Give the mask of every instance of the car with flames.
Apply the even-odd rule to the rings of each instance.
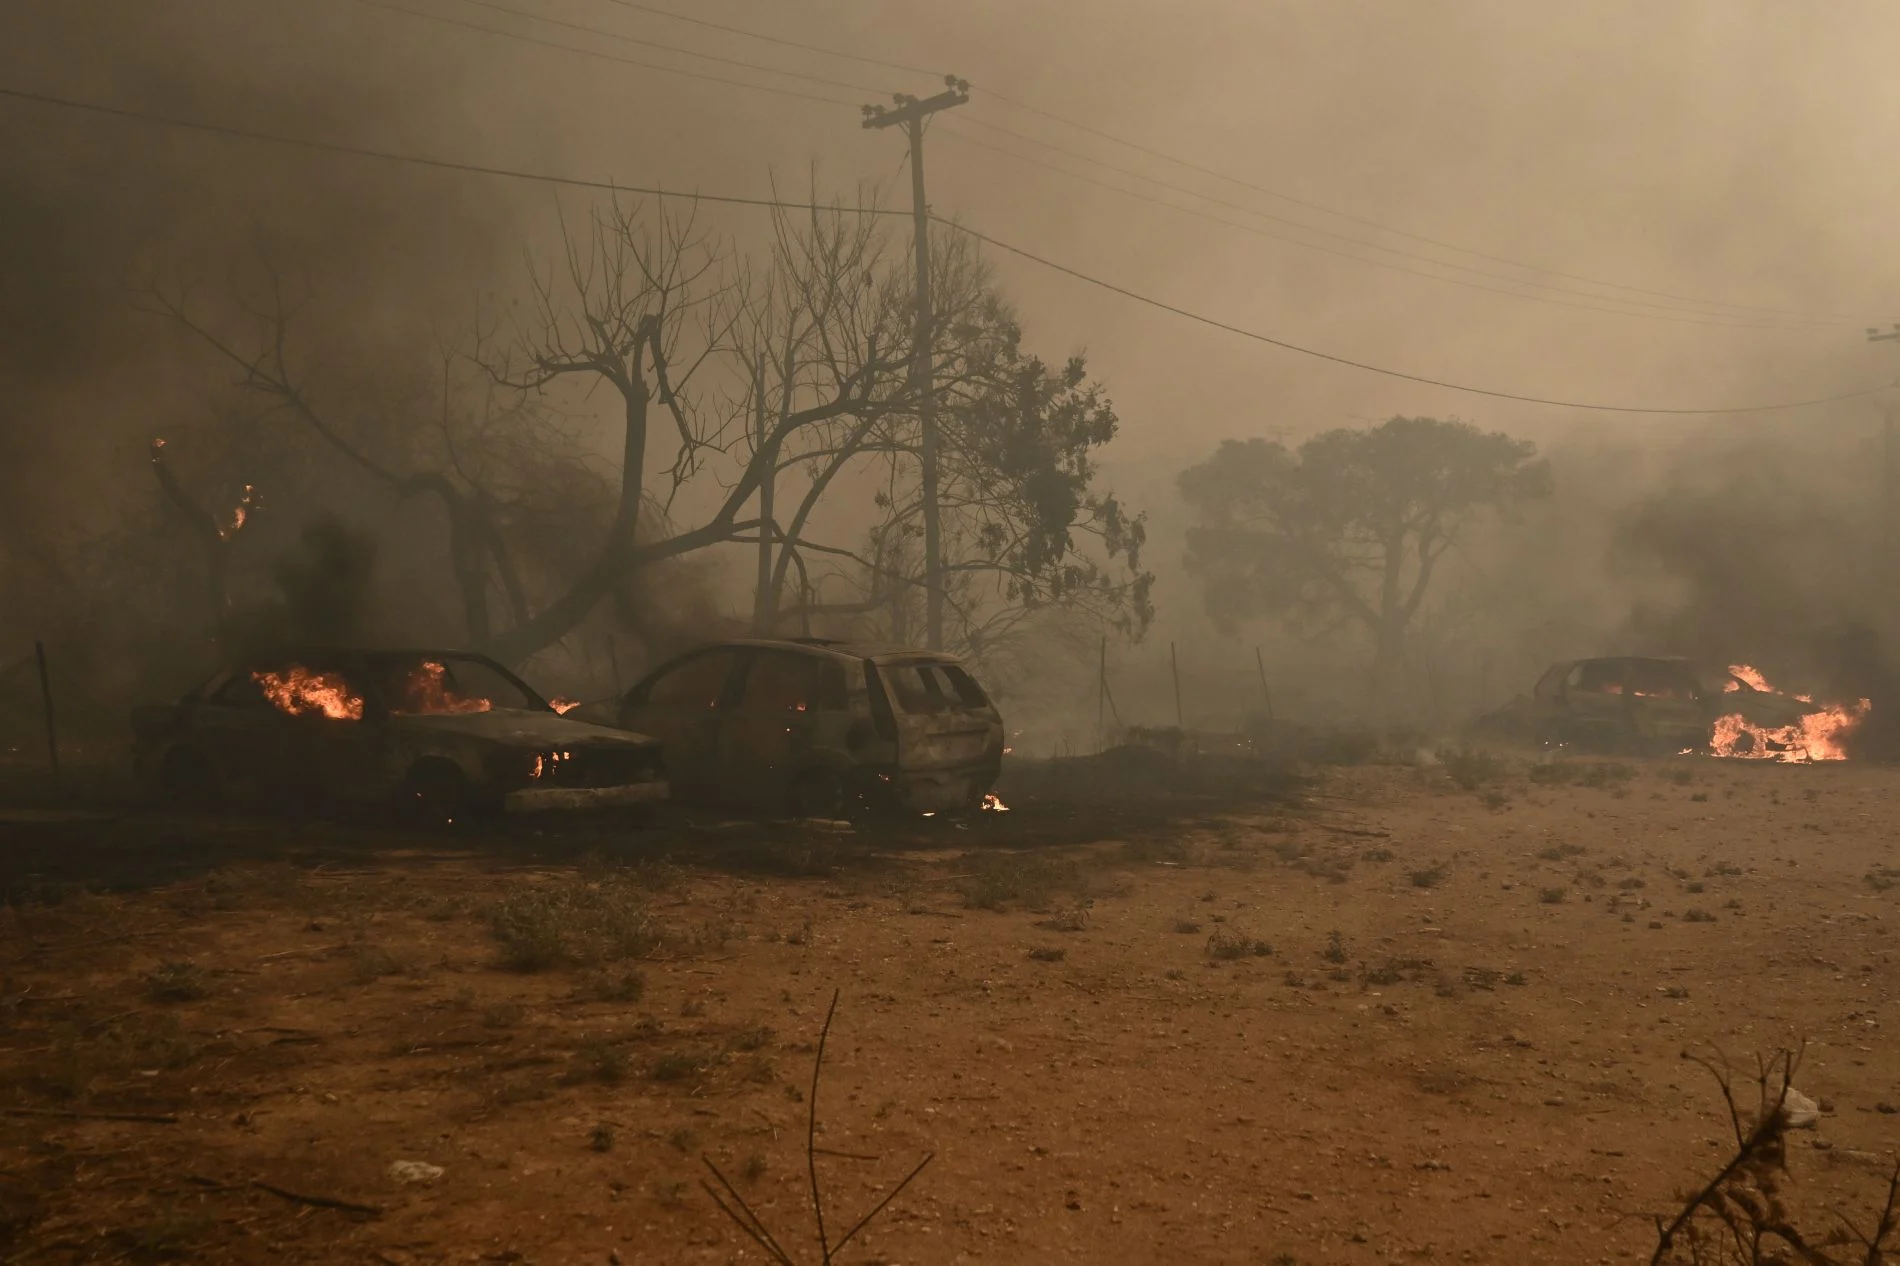
[[[944,653],[860,646],[837,640],[808,638],[783,640],[737,640],[702,646],[662,664],[620,697],[582,706],[574,715],[651,735],[662,742],[669,780],[677,797],[808,817],[840,817],[863,807],[924,813],[953,812],[996,806],[991,790],[1000,774],[1005,745],[1002,717],[983,688],[960,659]]]
[[[1718,722],[1734,717],[1736,732],[1762,744],[1781,741],[1773,736],[1800,734],[1804,719],[1826,711],[1822,705],[1774,691],[1758,673],[1746,667],[1714,668],[1685,658],[1624,656],[1565,661],[1552,665],[1537,682],[1530,700],[1531,723],[1538,741],[1595,750],[1703,751],[1710,748]]]
[[[593,725],[562,714],[513,673],[486,656],[458,651],[302,648],[243,657],[172,704],[134,710],[135,763],[142,774],[173,800],[202,802],[245,793],[280,800],[319,800],[400,806],[422,819],[439,821],[503,810],[590,809],[649,803],[667,798],[659,742],[640,734]]]

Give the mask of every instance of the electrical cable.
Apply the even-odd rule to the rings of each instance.
[[[1814,406],[1866,397],[1887,389],[1887,384],[1822,397],[1764,404],[1694,408],[1621,405],[1573,401],[1478,387],[1388,368],[1307,347],[1228,323],[1094,276],[998,238],[932,214],[930,221],[992,248],[1143,305],[1215,329],[1320,360],[1392,378],[1487,397],[1562,408],[1643,415],[1716,415],[1758,413]],[[435,169],[613,192],[763,208],[810,211],[841,210],[780,199],[694,193],[546,174],[282,135],[254,129],[190,120],[0,85],[1,98],[220,136]],[[866,207],[857,213],[909,217],[909,211]]]

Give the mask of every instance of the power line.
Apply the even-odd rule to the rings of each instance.
[[[780,46],[891,70],[940,78],[942,73],[900,63],[851,53],[826,47],[768,35],[629,0],[607,0],[619,7]]]
[[[1488,293],[1616,315],[1725,328],[1788,329],[1796,326],[1757,321],[1719,319],[1723,314],[1582,291],[1441,260],[1335,232],[1199,192],[1047,142],[980,119],[970,119],[973,124],[1022,142],[1185,196],[1369,250],[1506,283],[1600,302],[1578,303],[1472,283],[1332,249],[1297,238],[1274,233],[1130,190],[951,131],[952,138],[1074,179],[1216,223],[1339,258]],[[537,21],[596,36],[765,73],[872,94],[883,90],[849,82],[785,71],[757,63],[703,53],[519,9],[487,0],[460,0],[466,4],[526,20]],[[514,39],[581,55],[624,61],[604,54],[412,9],[383,0],[356,0],[366,6],[455,25],[501,38]],[[1626,310],[1629,306],[1686,314],[1676,318]],[[1819,329],[1830,322],[1806,321],[1797,323]],[[720,30],[737,31],[719,24],[700,22]],[[1623,308],[1604,307],[1602,303],[1621,303]],[[628,6],[656,13],[650,6]],[[802,50],[816,47],[793,43]]]
[[[1080,271],[981,232],[934,215],[933,221],[999,250],[1144,305],[1244,338],[1341,365],[1389,377],[1471,394],[1528,403],[1592,411],[1650,415],[1719,415],[1767,412],[1832,403],[1866,397],[1887,389],[1886,384],[1831,396],[1769,404],[1704,408],[1663,408],[1570,401],[1488,389],[1404,372],[1309,348],[1202,315]]]
[[[450,16],[409,8],[383,0],[355,0],[359,5],[450,25],[504,39],[513,40],[619,64],[767,93],[828,104],[856,108],[856,102],[677,67],[625,57],[596,50],[580,48],[528,35],[500,30]]]
[[[854,214],[909,218],[910,211],[875,207],[830,207],[814,202],[796,202],[782,199],[710,194],[527,171],[398,152],[357,145],[290,136],[234,126],[180,118],[0,86],[1,97],[196,132],[339,155],[366,158],[445,171],[527,181],[595,191],[769,209],[820,212],[847,210]]]
[[[542,23],[612,40],[703,60],[860,93],[883,94],[889,90],[851,82],[789,71],[770,66],[662,43],[512,7],[487,0],[459,0],[464,4],[523,19]]]
[[[1131,140],[995,90],[981,83],[973,85],[1000,103],[1165,162],[1286,203],[1437,248],[1551,277],[1653,298],[1815,322],[1835,323],[1853,318],[1796,311],[1764,305],[1745,304],[1649,289],[1564,271],[1465,246],[1410,231],[1263,186]],[[786,39],[629,0],[607,0],[623,8],[792,49],[908,73],[933,75],[937,73],[899,62],[860,55],[825,46]],[[1093,163],[1102,163],[1035,138],[1018,138]],[[969,121],[984,126],[997,127],[974,118]]]
[[[1723,314],[1654,304],[1546,285],[1386,248],[1229,203],[1219,204],[1319,234],[1439,267],[1454,269],[1518,285],[1551,290],[1559,294],[1652,308],[1661,308],[1660,312],[1631,311],[1629,307],[1609,307],[1485,285],[1357,255],[1220,216],[1105,181],[965,135],[944,125],[943,130],[949,138],[1103,189],[1255,235],[1370,266],[1493,294],[1632,318],[1728,328],[1770,330],[1831,329],[1834,325],[1814,322],[1790,325],[1758,321],[1716,319]],[[1161,182],[1151,182],[1188,196],[1200,196]],[[1114,167],[1109,168],[1140,180],[1152,179]],[[1694,313],[1673,317],[1664,313]]]
[[[819,211],[840,209],[779,199],[695,193],[530,172],[297,137],[146,112],[1,86],[0,97],[206,134],[449,171],[619,193],[784,210]],[[1770,412],[1862,398],[1886,389],[1886,384],[1830,396],[1766,404],[1704,408],[1665,408],[1570,401],[1477,387],[1391,369],[1299,345],[1209,317],[1091,275],[963,225],[932,215],[933,222],[998,250],[1130,300],[1224,332],[1328,362],[1402,380],[1472,394],[1527,403],[1602,412],[1654,415],[1714,415]],[[911,212],[880,208],[857,208],[856,213],[907,217]]]

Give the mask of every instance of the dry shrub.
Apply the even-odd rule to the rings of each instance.
[[[533,885],[500,900],[491,911],[491,929],[500,946],[503,966],[522,971],[534,971],[567,964],[591,965],[643,955],[662,943],[663,930],[650,911],[647,892],[626,876],[611,874],[596,879],[570,878]]]

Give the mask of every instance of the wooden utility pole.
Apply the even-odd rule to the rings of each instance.
[[[915,306],[911,377],[917,404],[920,427],[921,494],[924,528],[927,646],[934,651],[943,648],[942,613],[944,596],[939,494],[938,441],[934,411],[933,341],[929,254],[929,212],[925,192],[923,149],[924,120],[934,113],[969,102],[968,82],[946,75],[947,91],[927,99],[896,93],[893,107],[870,105],[863,107],[865,129],[904,126],[909,143],[915,243]]]
[[[54,703],[46,654],[43,642],[36,639],[34,646],[39,682],[41,688],[45,734],[51,779],[54,790],[58,790],[61,775],[54,709]]]
[[[1271,721],[1275,719],[1271,691],[1264,668],[1264,663],[1260,648],[1256,646],[1255,650],[1257,667],[1263,692],[1263,699],[1265,706],[1267,719]]]
[[[1881,509],[1879,519],[1879,563],[1881,567],[1880,584],[1889,597],[1900,575],[1896,557],[1896,496],[1896,485],[1900,478],[1896,471],[1895,407],[1890,400],[1885,406],[1881,474]],[[1870,326],[1865,333],[1869,342],[1893,341],[1900,342],[1900,323],[1894,323],[1890,331],[1884,333]]]
[[[1170,642],[1170,663],[1177,718],[1177,729],[1185,732],[1184,716],[1175,644]]]

